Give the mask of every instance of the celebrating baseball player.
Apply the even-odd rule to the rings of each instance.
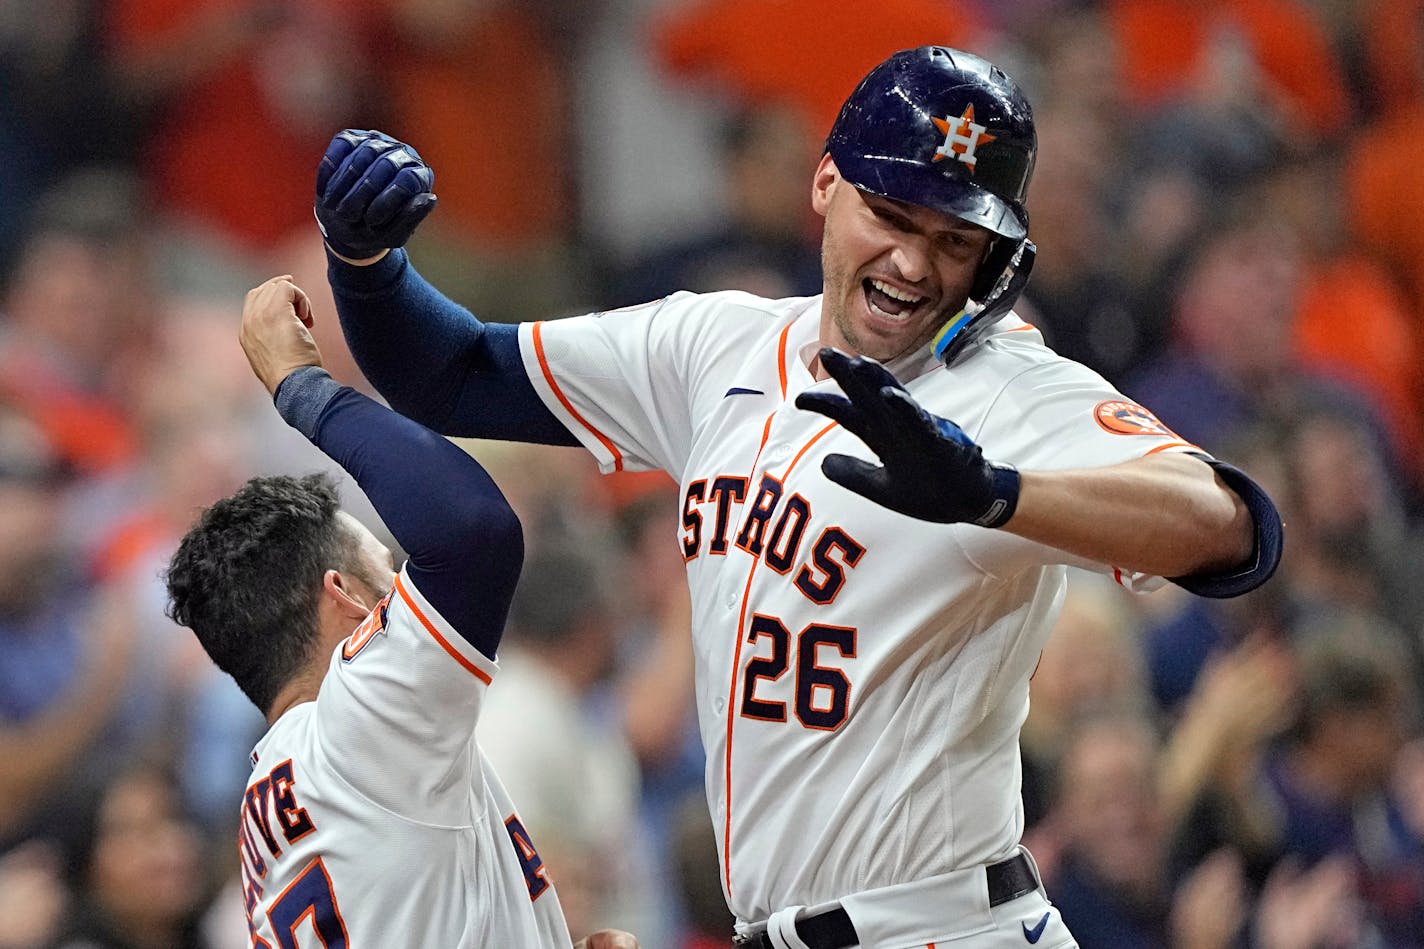
[[[411,558],[397,575],[390,552],[358,521],[337,509],[335,486],[326,476],[257,478],[206,511],[175,553],[167,577],[171,616],[194,630],[205,649],[267,716],[271,727],[252,752],[253,774],[242,798],[238,846],[245,907],[254,947],[566,947],[571,943],[550,874],[510,800],[473,739],[479,707],[497,669],[494,659],[522,561],[522,528],[497,487],[473,459],[438,435],[332,380],[310,335],[310,302],[288,277],[277,277],[248,293],[241,330],[242,347],[285,418],[354,476]],[[629,934],[606,931],[588,937],[585,949],[637,949]],[[411,469],[432,477],[427,489],[411,490]]]
[[[847,99],[811,179],[811,204],[824,219],[822,296],[771,301],[742,292],[684,293],[632,308],[516,327],[481,322],[430,287],[399,248],[435,205],[433,174],[413,148],[374,131],[338,133],[318,168],[316,213],[332,255],[330,275],[346,337],[364,372],[396,409],[447,434],[585,446],[606,470],[663,468],[681,483],[680,537],[693,600],[696,694],[723,884],[741,945],[783,948],[1075,945],[1019,841],[1023,827],[1017,738],[1029,705],[1029,680],[1064,593],[1067,564],[1103,571],[1134,591],[1172,582],[1205,596],[1235,596],[1266,581],[1280,556],[1280,521],[1272,503],[1246,475],[1189,444],[1086,367],[1058,357],[1012,309],[1034,260],[1024,202],[1037,150],[1031,108],[1012,79],[981,57],[928,46],[897,53],[875,68]]]

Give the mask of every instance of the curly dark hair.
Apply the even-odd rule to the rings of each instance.
[[[337,517],[339,508],[335,483],[323,473],[301,477],[279,476],[253,478],[234,494],[210,506],[182,540],[166,571],[169,617],[192,630],[216,665],[231,676],[262,713],[267,714],[280,688],[306,663],[317,641],[317,610],[323,575],[328,568],[345,570],[354,557],[356,539]]]

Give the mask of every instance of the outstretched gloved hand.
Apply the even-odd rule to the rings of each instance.
[[[358,261],[372,257],[388,249],[403,246],[426,216],[434,209],[437,199],[433,191],[433,170],[422,160],[414,148],[378,131],[347,129],[335,134],[317,170],[315,214],[328,247],[340,256]]]
[[[926,412],[882,365],[869,358],[848,355],[832,348],[822,348],[819,355],[821,364],[840,385],[844,396],[828,392],[804,392],[796,398],[796,407],[826,415],[863,440],[883,463],[879,466],[844,454],[830,454],[821,465],[828,479],[885,507],[918,519],[943,523],[965,522],[993,528],[1004,525],[1014,513],[1019,495],[1019,475],[1014,467],[987,462],[979,446],[955,423]]]

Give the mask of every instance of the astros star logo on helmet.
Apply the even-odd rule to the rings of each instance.
[[[975,122],[974,107],[972,103],[966,106],[956,124],[951,125],[951,120],[948,116],[944,118],[932,117],[932,122],[945,136],[944,142],[937,148],[933,158],[935,162],[948,158],[954,158],[967,165],[972,174],[977,161],[975,152],[978,145],[993,141],[997,137],[987,133],[986,127]]]

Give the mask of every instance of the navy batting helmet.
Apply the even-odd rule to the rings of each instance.
[[[999,236],[978,272],[966,309],[948,322],[934,341],[935,352],[947,365],[1011,308],[1027,281],[1035,250],[1027,238],[1028,216],[1024,203],[1036,156],[1036,138],[1030,105],[1015,82],[999,68],[975,55],[943,47],[922,47],[895,53],[868,74],[843,105],[825,146],[841,176],[863,191],[928,208],[981,226]]]

